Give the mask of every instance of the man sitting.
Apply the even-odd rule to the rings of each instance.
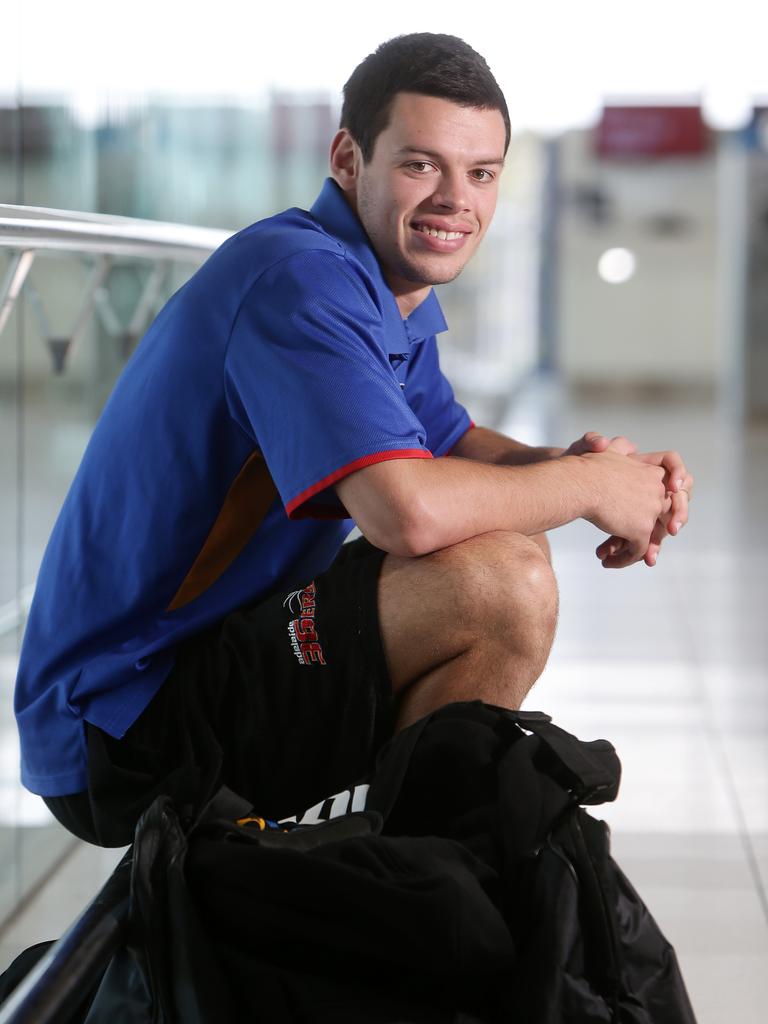
[[[596,552],[607,568],[655,562],[663,538],[686,523],[691,478],[676,452],[639,454],[628,440],[589,433],[566,449],[532,448],[472,423],[439,369],[436,336],[447,328],[431,286],[455,279],[475,252],[492,220],[511,129],[505,100],[483,58],[456,37],[423,33],[391,39],[356,68],[346,86],[341,126],[331,145],[330,176],[310,212],[293,209],[250,226],[229,239],[168,302],[131,358],[103,411],[53,532],[43,561],[22,651],[16,694],[24,782],[74,834],[106,846],[129,843],[137,817],[158,793],[168,793],[190,815],[224,782],[271,818],[294,813],[362,776],[391,732],[449,702],[475,699],[516,709],[546,664],[556,624],[558,594],[544,533],[581,516],[608,535]],[[364,538],[341,547],[355,523]]]

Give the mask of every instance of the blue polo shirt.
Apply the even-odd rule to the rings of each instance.
[[[164,307],[129,361],[102,413],[56,523],[42,563],[22,648],[15,699],[22,754],[22,782],[33,792],[53,797],[87,788],[84,720],[120,738],[147,705],[170,672],[178,642],[222,619],[229,611],[279,590],[302,586],[329,566],[353,525],[332,486],[352,471],[386,459],[439,457],[449,451],[472,424],[440,371],[435,336],[447,327],[433,293],[404,321],[360,223],[334,182],[328,180],[310,212],[293,209],[248,227],[226,241]]]

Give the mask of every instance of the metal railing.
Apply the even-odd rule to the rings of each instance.
[[[123,939],[128,913],[132,847],[127,852],[101,890],[62,937],[52,945],[41,959],[0,1007],[0,1024],[66,1024],[96,983]]]
[[[0,247],[33,251],[58,251],[94,253],[144,258],[201,261],[231,234],[224,230],[134,218],[33,207],[0,204]]]
[[[0,250],[6,250],[10,258],[4,277],[0,265],[0,338],[17,302],[25,296],[50,355],[54,374],[62,374],[70,363],[93,316],[98,316],[107,334],[117,340],[124,355],[128,355],[147,327],[160,302],[171,266],[175,262],[197,266],[231,235],[229,231],[171,223],[72,211],[0,204]],[[74,322],[65,329],[57,329],[29,273],[38,257],[51,258],[73,257],[88,262],[89,274]],[[117,264],[133,261],[149,262],[149,270],[127,323],[123,322],[113,306],[107,286],[110,273]],[[0,607],[0,635],[16,628],[22,620],[29,595],[22,592],[17,598]]]
[[[108,334],[122,338],[128,350],[144,331],[160,299],[170,266],[175,263],[198,265],[231,235],[228,231],[113,216],[0,204],[0,248],[11,256],[4,277],[0,277],[0,336],[6,327],[17,302],[25,295],[52,357],[54,373],[63,373],[93,315],[98,315]],[[127,912],[130,869],[130,850],[104,887],[65,934],[51,948],[0,1008],[0,1024],[65,1024],[98,977],[122,938]],[[70,331],[52,331],[46,308],[29,275],[38,257],[74,257],[90,264],[90,271],[77,316]],[[111,302],[107,288],[109,274],[116,264],[132,261],[150,261],[149,271],[128,324],[122,324]],[[0,633],[16,627],[30,595],[23,593],[0,609]]]
[[[173,262],[199,264],[230,235],[228,231],[122,217],[0,204],[0,249],[10,250],[11,260],[0,288],[0,336],[7,324],[14,307],[26,285],[46,338],[56,372],[62,372],[94,312],[98,311],[109,333],[122,335],[133,343],[146,326],[162,288],[169,265]],[[41,300],[27,279],[37,256],[63,255],[95,258],[78,316],[70,332],[50,332]],[[105,286],[114,261],[125,260],[152,260],[155,265],[145,284],[128,325],[123,329],[112,307]]]

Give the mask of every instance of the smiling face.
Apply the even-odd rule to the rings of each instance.
[[[451,281],[459,274],[474,253],[494,214],[504,154],[505,126],[500,111],[465,107],[445,99],[403,92],[396,95],[391,108],[388,126],[377,137],[371,161],[365,164],[359,148],[345,128],[338,133],[331,148],[331,170],[364,226],[404,318],[425,298],[431,286]]]

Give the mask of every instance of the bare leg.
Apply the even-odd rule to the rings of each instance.
[[[547,535],[546,533],[539,533],[541,534],[532,535],[529,539],[537,544],[541,549],[551,566],[551,551]]]
[[[394,691],[400,702],[398,723],[401,728],[447,703],[478,699],[501,706],[517,708],[545,666],[553,640],[557,616],[557,586],[546,555],[538,542],[519,534],[499,532],[482,535],[418,559],[385,557],[379,588],[381,631]]]

